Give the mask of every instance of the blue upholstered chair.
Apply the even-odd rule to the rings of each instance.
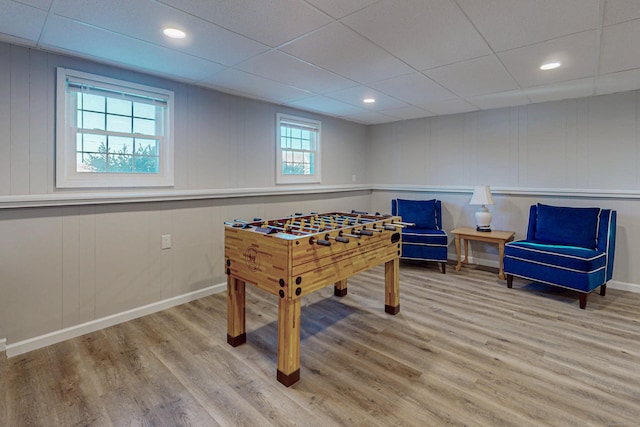
[[[512,287],[513,276],[574,290],[580,292],[580,308],[585,309],[588,294],[600,286],[600,296],[606,294],[606,284],[612,277],[615,248],[617,214],[615,210],[595,208],[580,208],[560,207],[539,204],[531,206],[526,240],[515,241],[505,245],[504,264],[508,288]]]
[[[402,259],[433,261],[440,263],[441,273],[446,273],[448,237],[442,226],[441,201],[437,200],[415,200],[393,199],[392,204],[392,214],[401,216],[404,222],[416,224],[402,230]]]

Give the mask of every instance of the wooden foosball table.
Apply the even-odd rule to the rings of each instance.
[[[300,379],[300,329],[301,297],[334,283],[334,295],[341,296],[347,295],[347,278],[378,265],[385,264],[385,312],[395,315],[399,312],[399,260],[401,253],[401,228],[407,225],[398,216],[358,213],[331,212],[307,215],[298,214],[282,219],[225,222],[225,254],[227,281],[227,342],[234,347],[246,343],[245,315],[245,284],[248,283],[278,297],[278,333],[277,380],[288,387]]]

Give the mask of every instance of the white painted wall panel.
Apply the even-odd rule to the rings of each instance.
[[[388,184],[472,186],[484,183],[495,186],[534,188],[637,190],[640,184],[640,91],[634,91],[588,98],[536,104],[505,109],[482,111],[373,126],[370,131],[369,166],[377,171],[372,183]],[[409,173],[424,168],[423,174]]]
[[[18,210],[0,210],[0,334],[11,342],[10,337],[29,337],[41,335],[62,328],[63,285],[62,235],[63,231],[62,218],[62,208],[43,208],[24,211]]]
[[[49,78],[46,53],[38,51],[29,51],[29,160],[29,194],[42,194],[47,193],[53,172],[53,157],[49,157],[49,148],[51,144],[50,122],[53,121],[53,112],[54,98],[52,91],[54,80]]]
[[[11,174],[10,178],[11,186],[11,194],[29,194],[29,166],[30,124],[31,120],[29,106],[30,95],[29,74],[29,50],[13,46],[10,50],[10,78],[11,90],[9,99],[10,107],[10,144]]]
[[[566,187],[568,183],[566,166],[567,162],[567,111],[566,102],[556,102],[558,103],[536,104],[526,107],[526,127],[522,129],[526,151],[526,158],[522,166],[526,167],[526,181],[520,183],[521,186],[537,188],[552,187]]]
[[[159,244],[152,249],[150,230],[160,218],[158,212],[149,211],[144,205],[134,206],[110,205],[97,208],[95,233],[96,237],[96,317],[102,317],[150,303],[161,299],[161,288],[149,285],[150,272],[148,268],[155,258],[160,256],[160,248]],[[158,244],[159,234],[155,242]]]
[[[80,240],[79,207],[64,207],[62,214],[62,327],[68,327],[80,323],[79,315],[80,299],[80,270],[79,266],[80,254]]]
[[[470,115],[459,114],[430,118],[430,133],[431,155],[427,162],[430,172],[430,184],[437,185],[467,185],[470,181],[470,159],[474,157],[474,153],[469,149],[471,145],[465,132],[467,121]]]
[[[585,184],[586,188],[618,189],[638,189],[638,123],[637,114],[638,102],[637,91],[596,97],[591,99],[589,105],[588,138],[585,142],[585,148],[588,153],[588,180]]]
[[[477,117],[477,136],[474,141],[476,146],[472,147],[476,161],[471,161],[472,175],[478,183],[490,183],[494,185],[514,185],[510,177],[512,151],[517,149],[511,134],[511,115],[508,109],[483,111],[469,117]]]
[[[11,105],[5,101],[10,99],[11,91],[11,60],[0,60],[0,100],[6,100],[0,103],[0,195],[6,195],[11,194]],[[0,58],[10,58],[11,45],[0,43]]]
[[[77,268],[79,272],[78,301],[77,313],[78,319],[78,323],[83,323],[88,322],[96,318],[96,206],[80,206],[78,214],[78,236],[79,240],[78,245],[79,249],[77,262],[69,264],[67,268]],[[71,310],[67,315],[69,317],[73,316]]]

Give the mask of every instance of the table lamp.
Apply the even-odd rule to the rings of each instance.
[[[471,205],[478,205],[480,206],[475,213],[476,222],[477,226],[476,230],[482,232],[490,232],[491,230],[490,226],[492,218],[492,214],[485,205],[493,205],[494,203],[489,186],[478,186],[474,188],[472,197],[469,203]]]

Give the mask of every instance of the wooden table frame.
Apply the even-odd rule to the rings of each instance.
[[[277,381],[288,387],[300,380],[300,332],[301,298],[278,298],[278,335],[277,358]],[[228,275],[227,296],[227,343],[234,347],[246,343],[246,325],[245,282],[234,277]],[[399,298],[399,258],[385,262],[385,312],[394,315],[400,311]],[[341,297],[347,295],[347,278],[334,283],[334,295]]]
[[[503,269],[504,247],[506,243],[512,241],[514,238],[515,232],[511,231],[500,231],[482,232],[478,231],[474,228],[466,227],[459,227],[450,232],[455,235],[455,242],[457,254],[457,260],[456,271],[460,270],[463,264],[468,264],[469,240],[479,241],[497,244],[499,249],[499,278],[505,280],[504,270]],[[461,239],[464,239],[464,260],[461,261]]]
[[[343,231],[348,235],[364,230],[365,226],[376,231],[358,238],[351,238],[349,242],[324,246],[312,244],[311,238],[319,238],[312,234],[301,235],[261,234],[258,230],[259,222],[250,229],[225,226],[225,250],[227,281],[227,343],[234,347],[246,343],[246,284],[250,284],[278,297],[277,381],[288,387],[300,380],[300,332],[301,298],[305,295],[334,284],[334,295],[341,297],[347,295],[347,278],[381,264],[385,264],[385,312],[394,315],[400,311],[399,290],[399,260],[401,253],[401,237],[400,228],[383,228],[383,224],[400,221],[400,217],[372,217],[377,222],[370,222],[317,233],[322,238],[336,237]]]

